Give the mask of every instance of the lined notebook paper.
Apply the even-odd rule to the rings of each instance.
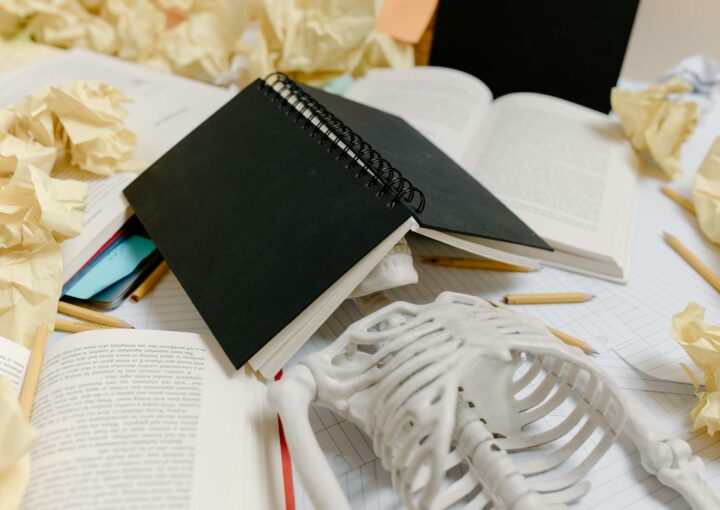
[[[641,203],[636,234],[635,255],[631,280],[625,288],[611,289],[624,304],[622,317],[634,333],[632,339],[619,348],[618,352],[631,363],[652,376],[675,381],[687,381],[687,377],[679,366],[680,361],[693,365],[684,352],[669,335],[672,316],[682,311],[690,301],[695,301],[707,309],[707,321],[717,323],[720,318],[718,293],[673,250],[662,240],[663,230],[673,234],[695,254],[711,267],[720,269],[720,251],[704,239],[694,218],[662,194],[657,180],[647,180],[641,183]]]

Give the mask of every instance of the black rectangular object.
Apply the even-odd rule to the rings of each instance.
[[[366,188],[367,178],[356,179],[357,171],[346,168],[347,161],[340,160],[326,136],[304,126],[260,79],[247,87],[168,152],[126,188],[125,193],[133,209],[233,364],[238,368],[415,212],[403,202],[388,208],[389,196],[377,197],[378,187]],[[464,198],[470,177],[403,120],[350,101],[317,93],[348,118],[348,125],[389,153],[400,170],[416,177],[429,187],[426,210],[415,215],[420,223],[434,228],[543,247],[542,240],[472,179],[484,207],[467,214],[449,194]],[[432,156],[423,168],[422,155]]]

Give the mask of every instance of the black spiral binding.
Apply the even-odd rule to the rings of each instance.
[[[416,212],[421,213],[425,206],[425,195],[418,189],[365,141],[307,93],[292,80],[282,73],[271,73],[259,86],[265,94],[271,96],[271,102],[276,103],[289,116],[293,116],[296,123],[304,120],[302,130],[311,129],[310,137],[321,135],[318,143],[322,145],[329,144],[327,151],[338,150],[337,160],[348,159],[347,169],[357,168],[356,178],[370,177],[365,186],[370,188],[376,185],[381,185],[375,196],[382,197],[387,194],[393,195],[387,206],[391,208],[402,200],[409,204]]]

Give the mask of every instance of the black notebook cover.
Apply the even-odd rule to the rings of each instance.
[[[238,368],[414,213],[403,203],[388,208],[389,196],[376,197],[376,188],[366,188],[367,178],[356,179],[357,171],[347,169],[325,137],[304,129],[259,80],[246,88],[163,156],[124,190],[133,209],[233,364]],[[467,208],[459,203],[465,200],[467,189],[455,189],[456,199],[451,201],[449,186],[472,186],[456,172],[464,172],[402,120],[345,100],[322,97],[335,106],[345,104],[351,128],[378,130],[361,134],[398,161],[392,163],[407,172],[405,165],[416,165],[411,180],[417,177],[426,186],[427,207],[415,216],[423,225],[438,227],[446,220],[445,229],[537,246],[542,243],[537,236],[477,183],[478,194],[473,197],[479,212],[465,217],[446,208]]]
[[[550,250],[550,246],[467,172],[404,120],[396,116],[350,100],[305,86],[314,98],[365,140],[419,189],[423,192],[426,198],[426,205],[423,212],[413,214],[422,226],[432,229],[519,244]]]

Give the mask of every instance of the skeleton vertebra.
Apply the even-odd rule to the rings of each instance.
[[[307,357],[271,386],[269,396],[282,418],[291,452],[306,490],[318,510],[348,508],[347,501],[313,436],[307,416],[310,404],[325,406],[356,424],[372,439],[373,449],[392,475],[392,483],[409,509],[444,509],[458,506],[470,509],[530,509],[561,508],[587,494],[591,485],[583,479],[622,432],[638,446],[645,469],[666,485],[678,490],[695,509],[720,509],[720,497],[706,482],[703,462],[693,455],[688,445],[657,430],[632,409],[612,381],[576,349],[559,343],[538,321],[508,310],[496,308],[479,298],[453,293],[443,293],[431,304],[419,306],[397,301],[350,326],[329,348]]]

